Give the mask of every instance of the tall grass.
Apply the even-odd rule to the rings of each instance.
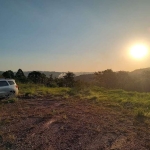
[[[36,96],[41,95],[55,95],[62,96],[66,94],[70,89],[71,88],[67,88],[61,87],[63,88],[59,87],[59,88],[57,87],[53,88],[47,87],[41,84],[33,84],[30,83],[26,84],[19,84],[19,94],[22,95],[34,95],[32,96],[38,95]]]
[[[114,108],[124,109],[131,111],[133,111],[138,116],[142,115],[145,116],[150,117],[150,93],[145,93],[133,92],[125,91],[120,89],[112,90],[94,86],[80,87],[68,88],[64,87],[60,87],[52,88],[43,86],[45,85],[35,84],[19,84],[20,90],[19,89],[21,95],[29,95],[27,94],[36,95],[50,95],[66,97],[73,97],[80,100],[80,99],[84,100],[85,99],[89,101],[90,102],[97,104],[102,104],[100,103],[106,104],[106,106]]]
[[[96,87],[90,87],[78,90],[79,89],[74,88],[70,90],[70,94],[81,99],[88,99],[88,100],[93,102],[96,104],[103,102],[104,103],[111,107],[119,107],[123,109],[131,110],[132,111],[136,114],[138,115],[149,116],[150,118],[150,93],[144,93],[134,92],[130,92],[119,89],[114,90],[110,90],[103,88],[98,87],[94,86]]]

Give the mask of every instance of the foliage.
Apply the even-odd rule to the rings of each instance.
[[[28,78],[31,82],[35,83],[39,83],[44,82],[44,81],[46,77],[47,76],[37,71],[33,71],[28,74]]]
[[[3,78],[3,75],[0,74],[0,78]]]
[[[18,98],[13,97],[9,97],[11,98],[3,99],[4,100],[0,101],[0,104],[3,104],[14,103],[18,101]]]
[[[49,77],[48,79],[47,77],[46,86],[49,87],[58,87],[58,85],[55,80],[56,79],[53,79],[52,73]]]
[[[108,88],[114,88],[116,86],[117,76],[116,78],[116,73],[111,70],[112,69],[108,69],[103,71],[99,72],[101,71],[95,73],[96,76],[98,81],[101,85],[102,86]]]
[[[109,89],[123,89],[129,91],[148,92],[150,92],[150,71],[148,71],[148,70],[141,74],[132,75],[128,72],[124,71],[121,71],[115,72],[110,69],[109,69],[102,71],[94,72],[96,73],[85,81],[87,82],[84,82],[83,78],[78,78],[78,81],[75,77],[74,73],[70,72],[68,72],[61,78],[53,78],[52,74],[48,77],[43,73],[37,71],[33,71],[28,74],[28,77],[26,77],[21,69],[18,69],[18,70],[15,76],[14,77],[14,73],[10,70],[3,72],[3,73],[0,77],[10,78],[14,78],[17,80],[17,84],[18,82],[23,83],[29,83],[42,84],[48,87],[76,87],[80,88],[85,86],[85,87],[90,85],[102,87]],[[91,80],[93,82],[91,82],[87,80]]]
[[[31,95],[35,96],[42,95],[50,95],[48,94],[53,95],[64,95],[71,89],[63,87],[61,88],[62,87],[57,88],[59,87],[54,88],[48,87],[42,84],[37,84],[29,83],[25,84],[19,83],[20,91],[19,89],[19,94],[22,95],[28,96]]]
[[[75,73],[69,72],[67,73],[65,73],[67,74],[63,77],[65,86],[68,87],[73,87],[75,82],[74,79],[75,75],[73,74]]]
[[[13,72],[10,70],[7,71],[2,74],[3,77],[8,78],[13,78],[14,80],[15,77],[14,72]]]
[[[54,80],[56,84],[60,87],[64,87],[65,86],[64,82],[64,78],[55,78]]]
[[[22,70],[20,69],[19,68],[16,74],[16,78],[20,78],[25,77],[25,76]]]
[[[51,74],[49,78],[45,76],[47,75],[44,74],[36,71],[32,71],[34,72],[29,73],[28,77],[29,81],[34,83],[37,84],[43,84],[49,87],[73,87],[75,82],[74,80],[74,76],[76,76],[71,72],[66,73],[66,75],[62,78],[55,78],[54,80]]]
[[[17,74],[16,72],[15,78],[19,81],[23,83],[26,83],[27,82],[27,78],[26,77],[21,69],[18,69]]]
[[[96,72],[95,73],[95,85],[96,85],[110,89],[122,89],[130,91],[148,92],[150,92],[150,71],[147,71],[140,75],[134,76],[130,75],[129,72],[121,71],[117,72],[113,72],[111,69],[107,69],[107,70]]]
[[[76,86],[72,88],[60,87],[53,88],[44,86],[45,85],[39,84],[33,84],[30,83],[26,84],[19,84],[20,90],[20,95],[55,95],[60,96],[65,98],[74,97],[73,99],[86,100],[94,104],[99,105],[103,104],[104,106],[109,107],[113,109],[121,111],[123,109],[131,113],[133,113],[137,116],[143,116],[150,117],[150,93],[142,93],[136,92],[126,91],[119,89],[107,89],[100,87],[88,85],[82,86]]]
[[[113,109],[120,110],[120,111],[123,109],[127,110],[129,112],[133,113],[138,116],[145,116],[150,117],[150,93],[140,93],[136,92],[126,91],[119,89],[115,89],[113,90],[95,86],[90,86],[88,87],[82,88],[80,89],[76,87],[72,88],[71,89],[68,94],[71,96],[72,96],[76,97],[80,99],[87,100],[97,105],[101,105],[102,104]]]

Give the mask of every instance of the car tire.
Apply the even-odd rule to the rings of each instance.
[[[15,91],[10,91],[9,95],[8,93],[8,98],[14,97],[15,95]]]

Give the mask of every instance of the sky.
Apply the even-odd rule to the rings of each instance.
[[[117,71],[121,70],[130,71],[137,69],[150,67],[150,57],[149,53],[142,59],[135,59],[129,55],[129,50],[131,46],[141,43],[149,47],[150,37],[150,0],[0,0],[0,71],[4,71],[9,70],[16,71],[20,68],[24,71],[31,71],[35,70],[46,71],[55,71],[92,72],[110,69]]]

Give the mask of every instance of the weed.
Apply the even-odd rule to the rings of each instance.
[[[138,118],[142,118],[146,116],[145,115],[144,111],[140,109],[140,111],[139,109],[136,113],[136,117]]]
[[[53,116],[59,113],[57,110],[53,109],[52,110],[52,111],[48,113],[49,116]]]
[[[12,141],[13,141],[17,138],[12,134],[11,134],[7,137]]]
[[[61,117],[66,120],[67,119],[67,115],[65,114]]]
[[[146,117],[145,112],[141,109],[140,109],[136,111],[136,115],[135,116],[136,121],[141,122],[139,123],[144,123],[146,119]]]
[[[28,97],[32,95],[32,92],[27,92],[24,94],[26,98],[27,97]]]
[[[4,101],[5,105],[7,103],[14,103],[18,101],[18,99],[14,97],[15,98],[10,98]]]

